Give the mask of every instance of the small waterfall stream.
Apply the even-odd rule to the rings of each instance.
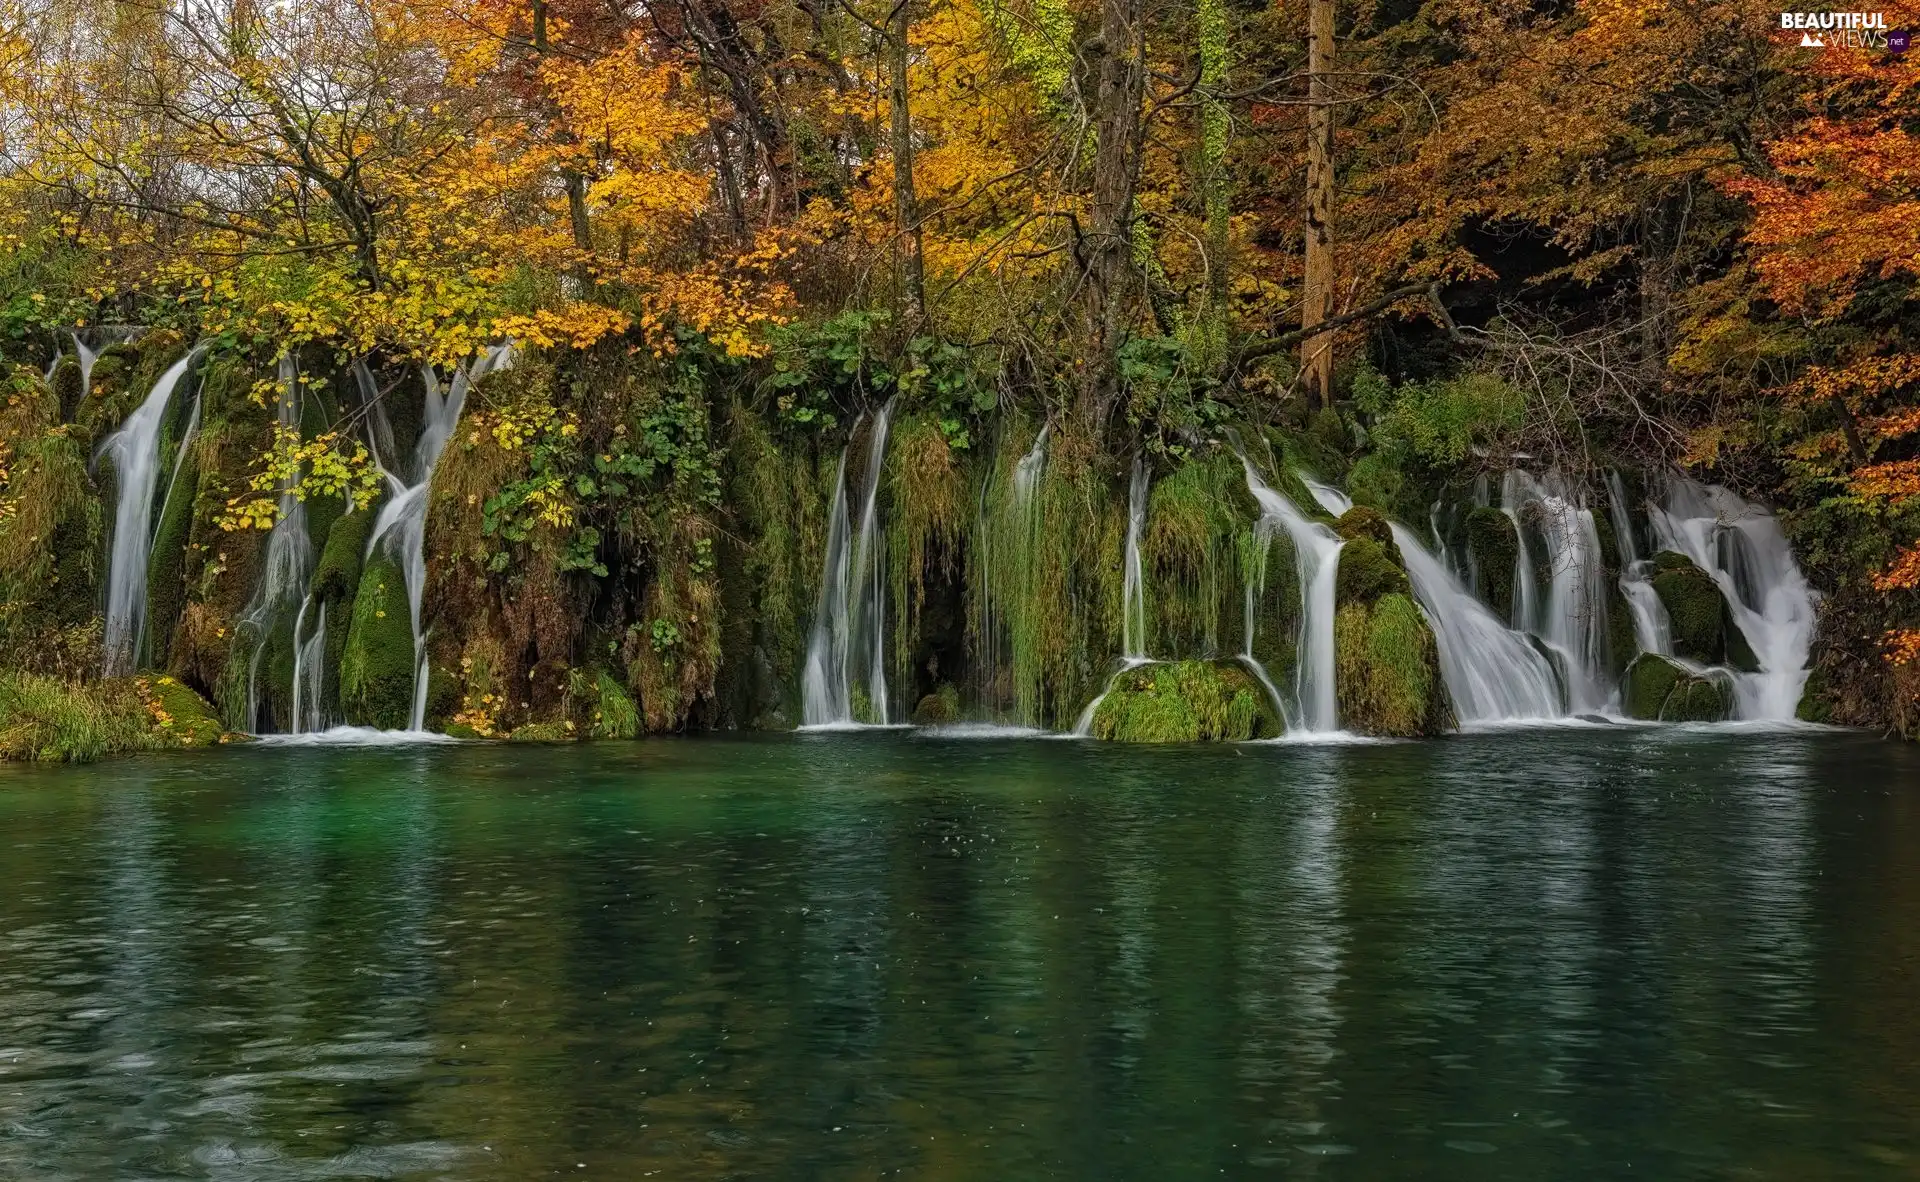
[[[1487,606],[1474,597],[1446,565],[1419,543],[1411,531],[1396,523],[1391,528],[1417,597],[1435,636],[1442,676],[1459,723],[1466,725],[1562,717],[1566,713],[1561,687],[1552,665],[1525,634],[1503,624]]]
[[[862,477],[862,505],[858,535],[853,533],[848,506],[846,471],[852,440],[841,456],[836,475],[821,583],[803,677],[803,725],[811,727],[849,726],[859,723],[854,706],[854,660],[863,657],[866,662],[864,687],[871,721],[884,726],[890,720],[885,668],[885,573],[878,522],[878,499],[893,402],[887,402],[876,415],[869,433],[866,464]]]
[[[412,460],[409,480],[390,470],[386,474],[390,493],[374,522],[366,554],[371,558],[381,547],[400,566],[406,587],[415,653],[415,680],[409,730],[424,731],[428,684],[427,639],[421,622],[425,586],[424,529],[433,472],[459,418],[471,385],[493,371],[509,368],[514,357],[511,343],[488,347],[469,362],[457,368],[444,398],[437,377],[430,369],[422,372],[425,386],[422,427]]]
[[[205,346],[197,346],[167,369],[138,408],[101,443],[95,457],[108,456],[112,460],[117,491],[109,565],[102,668],[106,676],[128,675],[137,669],[144,649],[147,600],[147,575],[154,530],[155,498],[162,464],[161,437],[175,390],[202,354]],[[191,438],[191,427],[181,443],[183,449]]]
[[[1669,476],[1664,502],[1648,507],[1653,529],[1661,548],[1685,555],[1720,587],[1733,622],[1745,638],[1759,665],[1759,672],[1731,671],[1735,694],[1735,716],[1742,719],[1793,720],[1808,674],[1808,662],[1815,625],[1815,594],[1803,575],[1775,516],[1722,487],[1702,484],[1676,472]]]
[[[260,680],[261,664],[275,630],[288,611],[295,612],[295,638],[297,651],[297,630],[317,556],[310,536],[306,505],[289,486],[280,491],[275,522],[267,540],[261,579],[238,624],[252,636],[254,646],[248,668],[247,703],[247,728],[255,733],[273,730],[274,718],[261,712]],[[277,376],[280,391],[276,406],[276,419],[282,429],[297,429],[302,413],[296,361],[290,354],[279,359]],[[298,730],[297,710],[292,729]]]
[[[1242,460],[1248,488],[1262,510],[1262,518],[1285,532],[1294,544],[1302,602],[1293,695],[1287,721],[1291,733],[1331,733],[1339,729],[1335,675],[1334,620],[1338,557],[1344,541],[1326,525],[1307,519],[1289,499],[1266,484],[1249,461]]]
[[[1121,666],[1108,681],[1106,687],[1088,703],[1077,718],[1072,733],[1080,737],[1090,737],[1095,714],[1117,677],[1128,670],[1153,663],[1147,655],[1147,632],[1141,540],[1148,516],[1150,476],[1143,454],[1135,453],[1130,473],[1128,499],[1128,522],[1123,551],[1122,616],[1122,645]]]
[[[1617,708],[1618,694],[1609,669],[1605,578],[1598,534],[1591,509],[1581,506],[1558,475],[1550,472],[1544,481],[1516,468],[1506,473],[1502,487],[1503,508],[1514,522],[1519,545],[1515,583],[1516,624],[1540,639],[1554,653],[1566,688],[1568,708],[1575,713],[1605,713]],[[1536,584],[1531,535],[1536,533],[1544,548],[1547,576],[1544,598]]]

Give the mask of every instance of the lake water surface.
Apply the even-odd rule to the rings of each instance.
[[[0,1179],[730,1178],[1920,1179],[1920,752],[1849,733],[1597,728],[1520,731],[1413,744],[1152,749],[901,733],[665,741],[556,748],[235,749],[56,770],[0,766]]]

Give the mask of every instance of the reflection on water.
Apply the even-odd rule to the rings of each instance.
[[[0,1178],[738,1177],[1893,1178],[1920,1175],[1920,981],[1920,762],[1910,750],[1843,734],[1591,729],[1486,734],[1430,744],[1132,751],[989,736],[954,744],[898,733],[584,747],[244,750],[70,770],[0,769]]]

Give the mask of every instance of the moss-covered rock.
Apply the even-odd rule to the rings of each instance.
[[[1277,711],[1257,679],[1239,663],[1222,661],[1184,661],[1133,668],[1118,675],[1095,711],[1091,731],[1096,738],[1120,742],[1161,743],[1208,741],[1239,741],[1275,737],[1283,730]]]
[[[350,722],[388,729],[404,729],[410,721],[415,677],[415,654],[407,593],[402,571],[397,563],[382,553],[367,563],[354,599],[349,633],[341,655],[340,692]]]
[[[59,407],[59,419],[63,422],[72,422],[80,407],[84,393],[79,359],[71,353],[63,356],[52,372],[50,384]]]
[[[508,737],[508,742],[525,743],[561,743],[575,741],[578,737],[572,723],[567,721],[529,723],[514,730]]]
[[[1818,723],[1830,723],[1833,717],[1833,702],[1826,670],[1816,664],[1809,673],[1796,709],[1796,717],[1802,721]]]
[[[200,474],[197,450],[188,447],[177,469],[167,480],[147,571],[149,659],[157,667],[169,664],[176,629],[187,598],[184,568]]]
[[[1371,604],[1389,594],[1411,595],[1410,583],[1395,547],[1390,543],[1383,545],[1372,537],[1363,535],[1347,541],[1338,554],[1338,569],[1336,577],[1336,601],[1340,604]]]
[[[1628,668],[1625,681],[1625,709],[1630,717],[1653,721],[1720,721],[1730,716],[1732,707],[1730,687],[1724,678],[1697,674],[1677,662],[1657,654],[1642,654]]]
[[[210,704],[191,688],[174,677],[162,676],[139,679],[140,688],[146,696],[156,733],[170,745],[191,748],[210,746],[221,741],[225,730]]]
[[[1652,585],[1668,613],[1675,653],[1682,657],[1705,663],[1722,663],[1726,658],[1726,611],[1720,590],[1711,577],[1684,556],[1671,551],[1662,551],[1656,557]]]
[[[1396,592],[1383,595],[1376,603],[1350,602],[1340,607],[1335,620],[1336,682],[1342,727],[1364,734],[1397,737],[1417,737],[1441,733],[1451,723],[1438,663],[1437,646],[1424,616],[1408,594]]]
[[[916,706],[911,719],[917,725],[928,726],[949,724],[959,721],[961,710],[960,698],[957,688],[950,683],[942,683],[934,692],[924,696]]]
[[[377,515],[376,509],[370,508],[341,515],[328,530],[310,587],[316,598],[327,600],[350,600],[355,596],[360,581],[364,556]]]
[[[1397,550],[1392,533],[1391,525],[1385,514],[1379,510],[1365,505],[1354,505],[1334,523],[1334,529],[1342,537],[1350,541],[1362,538],[1371,538],[1397,557]]]
[[[1501,510],[1483,506],[1474,508],[1468,513],[1465,526],[1470,550],[1478,575],[1481,591],[1489,605],[1501,619],[1510,619],[1513,611],[1515,574],[1518,552],[1518,537],[1513,521]]]

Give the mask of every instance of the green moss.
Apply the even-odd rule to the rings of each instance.
[[[1758,672],[1760,668],[1758,659],[1745,636],[1733,619],[1731,607],[1723,602],[1722,623],[1722,632],[1725,642],[1725,662],[1734,668],[1746,672]]]
[[[1503,620],[1512,618],[1514,598],[1514,582],[1518,553],[1518,537],[1513,521],[1501,510],[1489,507],[1476,507],[1467,514],[1466,525],[1468,543],[1478,575],[1480,589],[1490,607]]]
[[[176,472],[169,478],[150,557],[147,581],[149,658],[155,667],[165,667],[169,661],[174,634],[187,596],[183,570],[200,475],[197,449],[188,448]]]
[[[1351,540],[1370,537],[1397,558],[1397,549],[1394,541],[1390,522],[1384,513],[1377,509],[1363,505],[1355,505],[1335,522],[1334,529],[1342,537]]]
[[[961,714],[961,704],[957,688],[950,683],[942,683],[935,692],[925,695],[916,706],[911,719],[917,725],[927,726],[949,724],[959,721]]]
[[[577,737],[570,723],[563,721],[528,723],[512,731],[508,738],[508,742],[525,743],[562,743],[575,741]]]
[[[1377,513],[1393,511],[1408,493],[1405,473],[1380,452],[1371,452],[1355,462],[1347,478],[1347,491],[1357,507],[1364,507]]]
[[[415,675],[415,656],[406,588],[401,568],[383,553],[368,562],[355,596],[350,628],[340,663],[340,696],[351,722],[388,729],[402,729],[410,722]]]
[[[155,712],[155,725],[160,734],[170,739],[172,745],[193,748],[210,746],[221,741],[225,729],[209,704],[190,687],[170,676],[142,679],[142,688],[151,695],[158,708]]]
[[[314,574],[311,586],[315,598],[327,600],[350,600],[357,592],[368,542],[377,517],[377,506],[339,516],[328,531]]]
[[[70,353],[63,356],[51,375],[51,387],[58,404],[60,421],[71,422],[80,407],[84,392],[82,388],[81,372],[78,358]]]
[[[1256,520],[1239,459],[1221,450],[1207,458],[1190,460],[1153,484],[1141,547],[1144,579],[1148,587],[1148,650],[1159,654],[1192,657],[1237,649],[1243,609],[1242,539]]]
[[[1809,674],[1796,709],[1796,717],[1803,721],[1818,723],[1828,723],[1832,721],[1833,711],[1833,702],[1827,674],[1821,666],[1815,665]]]
[[[1641,654],[1627,670],[1624,695],[1626,711],[1630,717],[1653,721],[1720,721],[1731,714],[1730,688],[1724,679],[1697,675],[1678,663],[1657,654]]]
[[[1720,590],[1709,575],[1680,554],[1664,550],[1656,556],[1652,585],[1667,611],[1676,655],[1705,663],[1720,663],[1726,659],[1725,607]]]
[[[1335,622],[1336,678],[1342,726],[1363,734],[1415,738],[1440,733],[1449,722],[1435,641],[1423,615],[1408,595],[1396,592],[1383,595],[1372,605],[1353,601],[1339,608]]]
[[[1239,663],[1222,661],[1184,661],[1130,669],[1118,675],[1095,711],[1091,729],[1095,738],[1120,742],[1161,743],[1208,741],[1241,741],[1278,736],[1283,727],[1261,684]]]
[[[1336,602],[1340,604],[1370,604],[1389,594],[1411,595],[1410,583],[1396,549],[1363,535],[1348,541],[1339,552],[1336,579]]]

